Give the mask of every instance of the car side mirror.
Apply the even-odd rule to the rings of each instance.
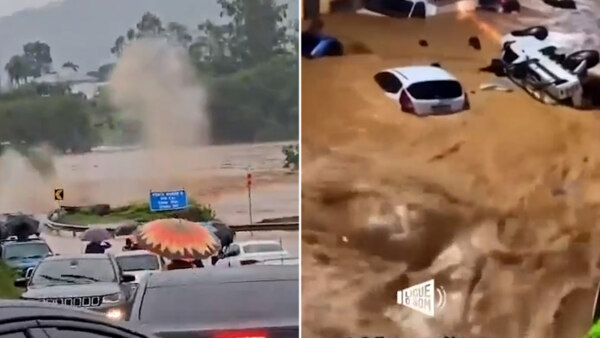
[[[135,276],[131,275],[130,275],[124,274],[126,275],[122,275],[122,280],[121,278],[122,283],[130,283],[135,281]]]
[[[28,280],[27,278],[19,278],[14,281],[14,286],[20,288],[26,288]]]
[[[25,279],[27,280],[31,278],[33,274],[34,269],[35,268],[31,267],[27,269],[25,275]]]

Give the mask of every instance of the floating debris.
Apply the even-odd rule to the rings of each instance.
[[[468,41],[468,45],[470,46],[476,50],[481,50],[481,43],[478,37],[474,36],[472,37],[470,37]]]

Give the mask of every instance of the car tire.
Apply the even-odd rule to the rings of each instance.
[[[600,318],[600,282],[597,286],[596,294],[595,296],[593,309],[592,314],[592,323],[596,323]]]
[[[584,60],[586,61],[586,65],[587,69],[594,67],[600,63],[600,52],[593,50],[584,50],[573,53],[566,57],[562,64],[563,66],[573,72],[577,66]]]
[[[517,37],[532,36],[541,41],[545,40],[548,36],[549,33],[546,27],[542,26],[536,26],[528,28],[521,30],[516,30],[511,32],[512,35]]]
[[[520,8],[520,3],[516,0],[512,0],[502,4],[502,11],[503,13],[507,13],[509,14],[513,12],[520,12],[521,6]]]
[[[424,2],[420,1],[415,3],[413,10],[411,14],[411,18],[416,18],[425,19],[426,17],[426,8]]]

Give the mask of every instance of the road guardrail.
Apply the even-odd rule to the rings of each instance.
[[[234,231],[239,232],[266,231],[299,231],[299,222],[282,222],[280,223],[260,223],[240,225],[229,225]],[[90,228],[89,226],[81,225],[68,224],[50,221],[50,214],[44,224],[50,230],[57,232],[61,231],[72,232],[74,238],[78,232],[79,233],[84,232]],[[115,232],[117,228],[107,227],[106,229],[110,232]]]

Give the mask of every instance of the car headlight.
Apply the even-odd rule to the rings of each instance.
[[[121,320],[123,317],[123,312],[119,309],[111,309],[106,313],[106,317],[113,320]]]
[[[107,295],[103,297],[103,303],[111,304],[121,302],[123,298],[123,297],[121,293],[117,293],[113,294]]]

